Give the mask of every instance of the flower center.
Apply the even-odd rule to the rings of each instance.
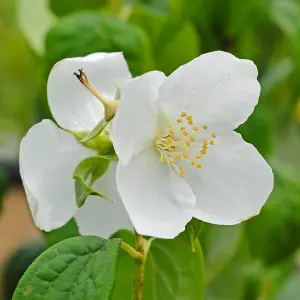
[[[209,147],[215,144],[216,132],[208,132],[208,125],[203,125],[200,127],[194,125],[193,117],[184,112],[182,112],[175,125],[169,124],[164,132],[157,132],[156,137],[156,148],[160,154],[160,162],[165,162],[175,169],[175,170],[182,178],[185,175],[184,168],[177,165],[179,161],[186,161],[193,167],[200,169],[203,166],[200,162],[203,156],[206,155]]]

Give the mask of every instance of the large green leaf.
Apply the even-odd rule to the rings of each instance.
[[[49,64],[49,68],[58,61],[67,57],[84,56],[94,52],[116,52],[120,51],[124,52],[127,62],[133,75],[138,75],[148,71],[151,67],[150,43],[142,30],[133,25],[109,16],[105,16],[95,12],[83,12],[70,15],[59,20],[55,27],[48,33],[46,41],[46,58]]]
[[[83,237],[75,237],[64,241],[46,250],[41,256],[37,258],[24,275],[20,281],[12,300],[22,300],[27,298],[33,300],[47,299],[48,300],[80,300],[84,299],[99,300],[106,300],[110,299],[115,283],[118,256],[121,242],[120,239],[113,239],[108,241],[98,237],[87,236]]]
[[[202,251],[198,241],[196,241],[196,253],[192,252],[190,245],[186,243],[179,238],[172,240],[155,239],[152,243],[148,256],[145,278],[145,284],[143,300],[178,300],[199,300],[203,299],[204,287],[204,267]],[[120,262],[118,270],[118,278],[112,300],[132,300],[133,270],[133,260],[129,257],[127,253],[121,253],[120,258]],[[120,231],[113,237],[121,237],[133,246],[134,242],[132,234],[126,231]]]

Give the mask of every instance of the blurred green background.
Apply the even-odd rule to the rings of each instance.
[[[51,116],[47,106],[46,87],[48,73],[54,63],[66,57],[82,56],[99,51],[108,52],[123,51],[134,77],[155,68],[169,74],[179,66],[203,53],[216,50],[228,51],[239,57],[253,60],[259,68],[259,80],[262,86],[260,102],[251,118],[238,129],[247,141],[252,142],[273,167],[276,179],[275,189],[260,215],[240,225],[231,227],[205,225],[200,239],[205,256],[206,272],[206,300],[295,300],[300,298],[300,106],[300,0],[130,0],[0,0],[0,198],[16,180],[19,140],[34,123]],[[0,244],[5,243],[5,235],[0,239]]]

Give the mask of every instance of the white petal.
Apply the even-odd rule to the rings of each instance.
[[[191,189],[186,182],[167,165],[159,162],[159,155],[152,147],[134,158],[125,166],[119,162],[117,172],[117,186],[125,207],[136,230],[140,234],[163,238],[173,238],[185,229],[185,226],[191,218],[191,214],[186,211],[195,206],[195,197]]]
[[[84,57],[69,58],[61,61],[54,66],[49,76],[47,89],[48,93],[48,100],[50,108],[54,117],[61,127],[75,131],[89,130],[93,129],[98,122],[104,117],[104,110],[102,105],[99,100],[94,97],[87,89],[83,87],[73,73],[82,68],[89,80],[103,96],[109,99],[113,99],[116,89],[116,83],[121,84],[124,80],[132,78],[122,53],[97,53]]]
[[[194,212],[194,217],[213,224],[231,225],[239,223],[249,218],[258,214],[266,201],[273,188],[273,174],[270,167],[254,147],[250,144],[246,143],[238,133],[233,132],[225,136],[217,137],[216,141],[216,145],[209,148],[207,153],[203,158],[203,165],[202,169],[186,168],[185,172],[187,181],[191,186],[196,196],[197,200],[196,208]]]
[[[58,128],[54,123],[49,120],[43,120],[42,122],[32,127],[22,141],[20,148],[20,171],[30,208],[35,224],[42,230],[48,231],[62,226],[73,216],[77,209],[74,190],[74,183],[72,175],[78,163],[85,158],[95,153],[78,144],[73,136]]]
[[[179,68],[167,78],[160,88],[158,102],[162,104],[166,112],[170,113],[173,119],[176,119],[181,111],[185,111],[192,116],[198,125],[205,124],[209,126],[213,130],[218,132],[232,130],[246,121],[253,111],[256,104],[257,104],[260,92],[260,86],[257,80],[257,69],[253,62],[248,60],[239,59],[229,53],[218,51],[204,54]]]
[[[93,188],[110,198],[113,202],[98,197],[92,196],[89,197],[83,207],[79,209],[75,216],[75,218],[79,227],[79,230],[82,235],[94,235],[107,238],[113,233],[120,229],[126,229],[133,230],[132,224],[117,191],[116,182],[116,163],[111,163],[107,172],[98,180]]]
[[[136,78],[129,80],[122,85],[122,90],[120,104],[113,122],[111,137],[117,154],[118,154],[120,160],[123,164],[127,164],[131,157],[146,148],[148,143],[155,138],[155,136],[157,125],[157,112],[154,103],[157,96],[158,90],[159,87],[166,77],[162,72],[153,71]]]

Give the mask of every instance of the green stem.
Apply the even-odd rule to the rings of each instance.
[[[142,300],[143,294],[144,281],[145,271],[147,256],[148,248],[146,245],[147,241],[144,240],[143,237],[136,232],[136,247],[137,251],[142,255],[141,260],[136,260],[135,273],[134,283],[134,287],[133,300]]]
[[[125,251],[136,260],[139,261],[141,261],[143,259],[143,255],[137,251],[132,247],[126,243],[122,241],[121,244],[121,248]]]

